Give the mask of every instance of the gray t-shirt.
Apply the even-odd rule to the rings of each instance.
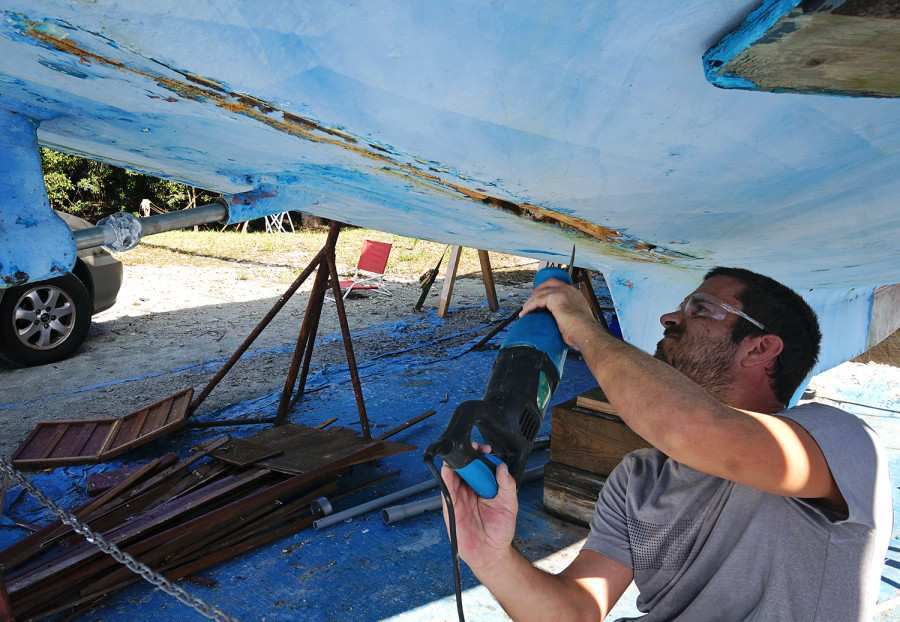
[[[652,448],[630,453],[610,476],[602,489],[584,548],[599,552],[633,569],[635,582],[640,592],[636,607],[648,615],[620,620],[713,622],[768,621],[848,621],[869,619],[878,593],[879,581],[892,526],[892,502],[885,451],[874,432],[859,419],[836,408],[810,402],[777,414],[796,421],[817,440],[850,510],[846,518],[810,501],[765,493],[685,467]]]

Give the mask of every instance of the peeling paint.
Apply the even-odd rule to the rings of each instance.
[[[21,15],[22,34],[58,51],[75,56],[83,63],[102,63],[155,81],[157,85],[185,99],[200,102],[209,102],[230,113],[245,116],[284,133],[313,142],[333,146],[379,164],[386,170],[396,169],[416,182],[426,184],[432,191],[444,189],[496,210],[546,226],[550,226],[602,244],[608,245],[647,261],[666,262],[695,259],[689,255],[666,249],[625,235],[618,231],[549,209],[526,203],[517,203],[491,195],[480,189],[472,189],[439,176],[449,174],[448,169],[433,161],[417,157],[409,159],[419,163],[425,168],[418,168],[412,164],[398,161],[391,156],[401,155],[384,146],[367,141],[363,146],[357,138],[346,132],[297,115],[249,94],[230,91],[219,82],[172,68],[166,68],[183,76],[182,81],[133,68],[80,47],[65,37],[65,33],[54,23],[31,21]],[[454,175],[461,180],[465,178],[461,175]],[[178,101],[175,97],[166,101]]]
[[[0,275],[5,286],[10,287],[21,285],[29,281],[29,275],[21,270],[17,270],[11,275]],[[1,264],[0,268],[2,268]]]

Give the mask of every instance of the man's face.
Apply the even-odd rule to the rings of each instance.
[[[655,357],[671,365],[706,389],[712,395],[722,397],[736,378],[738,345],[733,342],[731,336],[738,317],[730,313],[722,320],[705,317],[688,318],[679,310],[661,316],[660,321],[664,328],[664,337],[657,345]],[[729,277],[718,276],[705,281],[694,293],[707,293],[741,310],[742,306],[736,297],[743,284]]]

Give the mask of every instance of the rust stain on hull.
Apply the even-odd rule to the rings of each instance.
[[[421,182],[448,190],[476,202],[500,211],[544,225],[555,227],[585,238],[632,253],[645,260],[666,262],[694,258],[688,255],[628,237],[615,230],[558,212],[530,204],[511,202],[448,180],[437,175],[436,163],[415,159],[424,165],[424,169],[394,159],[390,150],[375,144],[360,144],[357,138],[337,128],[324,126],[314,121],[281,109],[270,103],[244,93],[229,91],[216,81],[168,67],[166,68],[183,76],[184,80],[174,79],[131,67],[82,48],[66,38],[53,35],[41,29],[42,23],[21,18],[26,25],[23,34],[63,53],[77,56],[82,63],[99,63],[152,80],[159,86],[185,99],[201,102],[209,102],[229,113],[243,115],[282,132],[316,143],[330,145],[402,172]],[[179,101],[167,97],[165,101]]]

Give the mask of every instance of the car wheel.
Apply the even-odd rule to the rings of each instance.
[[[28,366],[44,364],[61,360],[72,354],[83,342],[90,328],[92,307],[90,295],[82,282],[71,273],[45,281],[9,288],[0,301],[0,353],[15,363]]]

